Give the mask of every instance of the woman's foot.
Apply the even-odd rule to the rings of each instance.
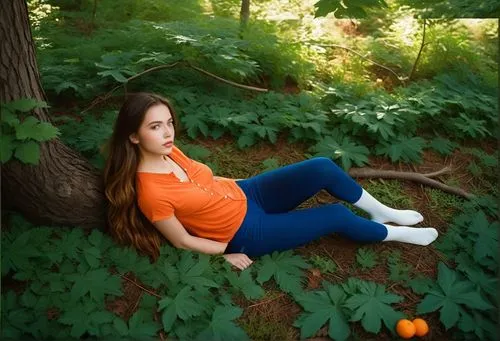
[[[425,228],[401,226],[395,226],[384,224],[387,229],[387,237],[382,241],[395,241],[425,246],[433,242],[438,236],[438,231],[434,228]]]
[[[365,211],[370,214],[372,220],[379,223],[391,222],[400,225],[409,226],[414,225],[422,221],[423,221],[423,216],[418,212],[411,210],[399,210],[391,208],[381,203],[367,192],[363,189],[361,197],[353,205]]]
[[[380,223],[392,222],[398,225],[409,226],[414,225],[418,223],[423,221],[423,216],[419,212],[411,210],[398,210],[385,206],[375,213],[371,214],[371,220]]]

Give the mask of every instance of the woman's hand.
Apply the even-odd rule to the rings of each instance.
[[[246,254],[240,253],[234,253],[230,254],[224,254],[223,257],[231,264],[241,270],[245,269],[253,263],[253,262]]]

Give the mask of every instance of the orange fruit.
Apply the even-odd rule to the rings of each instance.
[[[416,329],[415,325],[410,320],[406,319],[400,319],[397,324],[396,327],[397,334],[402,338],[405,339],[409,339],[413,337],[415,335]]]
[[[420,318],[417,318],[412,321],[416,329],[415,335],[421,337],[421,336],[425,336],[428,333],[429,329],[428,325],[427,325],[426,321]]]

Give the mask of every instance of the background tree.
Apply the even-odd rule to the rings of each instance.
[[[2,201],[4,208],[15,209],[34,222],[42,224],[75,225],[86,227],[105,226],[105,205],[102,180],[98,171],[81,155],[62,143],[58,138],[41,144],[39,165],[33,166],[12,159],[2,167]],[[45,95],[41,85],[26,3],[22,0],[4,1],[0,13],[0,43],[2,53],[0,59],[1,63],[0,74],[0,102],[5,103],[23,98],[31,98],[41,101],[45,101]],[[47,109],[34,109],[33,115],[43,122],[50,122]]]

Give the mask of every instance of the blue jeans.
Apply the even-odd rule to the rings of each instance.
[[[318,207],[294,210],[297,206],[323,189],[339,199],[352,203],[356,202],[362,194],[362,188],[346,173],[331,160],[324,157],[314,158],[272,170],[244,180],[240,180],[236,182],[245,193],[247,197],[247,212],[242,224],[230,242],[225,253],[243,253],[255,257],[278,251],[292,249],[332,233],[337,233],[350,239],[361,242],[371,242],[382,241],[387,235],[387,230],[385,226],[356,215],[340,203],[323,205]]]

